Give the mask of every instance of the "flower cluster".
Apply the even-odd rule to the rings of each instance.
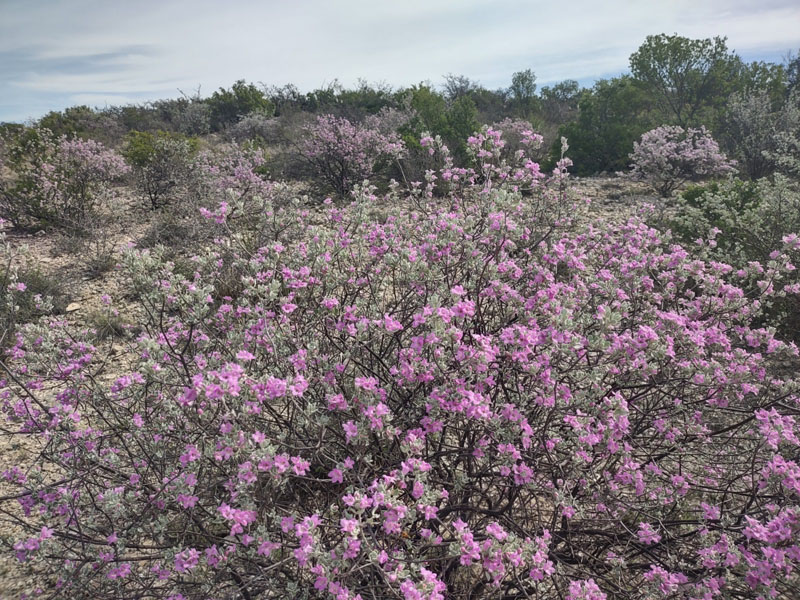
[[[121,156],[97,141],[64,137],[56,138],[47,130],[34,130],[11,149],[8,164],[13,175],[10,179],[0,177],[0,215],[19,227],[30,227],[46,225],[59,225],[80,229],[83,221],[94,209],[99,200],[115,200],[115,192],[111,184],[128,172],[129,168]]]
[[[317,117],[314,123],[304,129],[305,136],[300,153],[311,165],[319,179],[340,197],[345,197],[353,190],[354,186],[370,178],[381,159],[397,159],[404,154],[404,144],[394,132],[384,130],[374,118],[362,124],[352,122],[345,118],[332,115],[322,115]]]
[[[503,138],[487,128],[468,142],[479,162],[472,170],[446,166],[407,191],[395,186],[382,196],[363,186],[348,206],[328,205],[314,211],[273,205],[263,216],[270,237],[254,252],[235,253],[236,233],[194,256],[189,274],[153,252],[131,251],[123,261],[132,288],[140,297],[143,319],[131,370],[106,386],[97,375],[104,363],[81,335],[55,320],[22,329],[8,359],[11,372],[0,393],[6,428],[40,443],[25,472],[7,471],[4,515],[26,514],[18,552],[61,584],[64,594],[90,593],[97,598],[319,597],[351,600],[377,598],[655,598],[791,597],[800,560],[800,466],[797,461],[799,386],[786,364],[797,360],[798,350],[758,324],[762,308],[736,285],[739,275],[694,257],[636,218],[620,224],[577,226],[554,209],[566,201],[564,168],[547,177],[523,155],[513,164],[496,157]],[[766,297],[776,269],[766,264],[760,271]],[[54,534],[42,552],[42,526]],[[240,286],[226,286],[232,272]]]
[[[667,197],[684,182],[699,178],[719,176],[734,172],[734,163],[728,160],[720,150],[718,144],[704,127],[684,130],[681,126],[669,126],[665,125],[644,133],[639,142],[634,142],[634,151],[630,154],[631,170],[623,175],[635,181],[644,181],[663,197]]]

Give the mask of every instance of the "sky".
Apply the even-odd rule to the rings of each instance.
[[[628,70],[628,58],[650,34],[677,34],[691,38],[728,37],[728,47],[747,60],[781,61],[785,56],[800,49],[800,2],[796,0],[545,0],[95,0],[0,0],[0,121],[22,121],[78,104],[100,107],[174,97],[199,90],[203,97],[240,79],[268,85],[294,84],[304,92],[338,81],[347,87],[362,79],[395,87],[427,81],[439,85],[447,73],[465,75],[491,89],[509,86],[512,73],[530,68],[535,72],[539,87],[569,78],[590,86],[596,79],[618,75]]]

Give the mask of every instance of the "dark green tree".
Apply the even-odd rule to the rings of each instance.
[[[639,139],[642,134],[658,124],[653,117],[653,100],[630,76],[598,81],[592,89],[584,91],[579,102],[579,115],[577,120],[562,126],[558,134],[567,138],[569,143],[567,155],[574,161],[576,175],[587,175],[624,169],[628,162],[628,154],[633,150],[633,142]],[[557,157],[560,152],[560,141],[556,139],[550,157]]]
[[[422,132],[428,132],[434,135],[446,136],[448,131],[447,112],[447,103],[443,95],[423,82],[400,91],[396,94],[400,103],[407,103],[414,112],[414,119],[404,127],[402,133],[412,135],[416,140],[405,139],[407,143],[417,141]]]
[[[382,109],[394,105],[394,96],[391,86],[385,83],[371,84],[365,80],[359,79],[357,88],[340,90],[336,101],[340,107],[340,114],[352,121],[358,121],[367,115],[376,114]]]
[[[790,54],[786,60],[785,70],[787,87],[787,95],[791,93],[793,90],[800,89],[800,51],[796,54]]]
[[[647,37],[645,42],[630,58],[630,68],[633,76],[657,102],[664,115],[665,121],[685,127],[708,122],[709,116],[723,106],[729,93],[734,91],[740,79],[741,59],[729,51],[724,36],[711,39],[691,39],[676,35],[659,34]]]
[[[444,80],[443,87],[445,96],[449,101],[454,101],[462,97],[467,96],[481,87],[478,82],[472,80],[466,76],[462,75],[455,75],[451,73],[444,76]]]
[[[266,94],[252,83],[248,84],[243,80],[239,80],[229,89],[219,88],[207,101],[211,109],[211,126],[214,131],[218,131],[231,124],[236,122],[243,116],[253,113],[258,113],[270,116],[274,113],[274,108]]]
[[[552,86],[543,86],[540,92],[540,100],[542,116],[546,122],[559,125],[564,124],[573,120],[577,113],[578,105],[581,95],[581,89],[579,83],[574,80],[565,80]]]
[[[468,96],[464,96],[457,99],[449,109],[446,116],[447,128],[445,136],[445,140],[458,164],[467,164],[466,143],[467,138],[477,131],[481,125],[477,108],[473,100]]]
[[[507,94],[505,90],[491,90],[481,87],[471,92],[468,97],[474,102],[478,115],[479,122],[488,123],[498,121],[508,116],[507,98]]]
[[[38,120],[38,127],[47,129],[57,136],[66,135],[70,137],[79,136],[86,133],[86,125],[94,116],[94,111],[89,107],[85,105],[80,105],[67,108],[63,111],[51,111]]]
[[[523,119],[530,119],[533,115],[536,109],[537,100],[536,91],[536,77],[534,73],[530,68],[525,70],[513,73],[510,87],[508,89],[508,94],[514,115]]]

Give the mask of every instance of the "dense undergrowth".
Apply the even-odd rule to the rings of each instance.
[[[753,231],[748,211],[718,209],[739,193],[732,182],[688,195],[698,213],[675,234],[701,243],[680,245],[660,219],[588,224],[579,218],[583,201],[570,193],[567,158],[546,174],[533,159],[542,138],[524,130],[509,153],[498,130],[484,129],[467,140],[470,167],[456,166],[439,138],[424,136],[417,150],[429,165],[423,181],[376,186],[347,179],[350,199],[309,203],[263,177],[261,151],[236,147],[200,154],[193,178],[180,187],[194,211],[181,218],[192,251],[181,256],[161,245],[127,251],[122,261],[128,289],[145,315],[132,345],[133,367],[106,385],[96,374],[104,361],[91,334],[47,316],[17,329],[6,359],[2,398],[6,434],[29,439],[35,455],[2,475],[13,492],[1,500],[1,518],[23,532],[7,542],[19,561],[39,575],[45,598],[464,598],[791,598],[798,585],[800,506],[797,353],[778,306],[799,291],[792,275],[800,241],[785,221],[764,258],[723,240],[729,216]],[[777,181],[757,197],[766,222],[776,192],[797,200],[796,184]],[[13,281],[9,295],[25,294]]]

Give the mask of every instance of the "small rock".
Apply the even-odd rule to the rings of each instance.
[[[81,305],[77,302],[73,302],[73,303],[68,304],[65,309],[66,313],[74,312],[80,309]]]

